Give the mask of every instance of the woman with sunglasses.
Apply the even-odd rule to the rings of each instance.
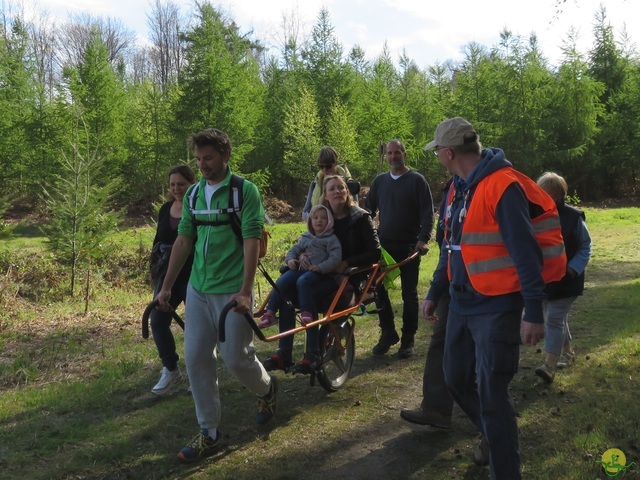
[[[318,155],[317,162],[319,170],[315,178],[311,183],[309,189],[306,202],[302,214],[303,220],[306,222],[312,207],[321,204],[323,199],[323,188],[324,178],[329,176],[336,175],[342,176],[346,180],[351,180],[351,175],[346,166],[338,165],[338,153],[332,146],[325,146],[320,149]]]

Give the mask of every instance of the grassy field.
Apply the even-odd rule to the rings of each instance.
[[[152,293],[144,281],[146,260],[153,233],[150,227],[129,228],[113,238],[123,253],[100,266],[101,277],[95,280],[87,316],[80,294],[75,299],[63,294],[68,275],[52,262],[34,228],[21,227],[0,249],[0,479],[328,479],[489,479],[488,469],[474,466],[470,454],[479,437],[460,409],[454,410],[453,431],[445,432],[410,425],[399,418],[400,409],[419,405],[423,365],[431,328],[423,321],[416,340],[416,355],[407,361],[398,358],[393,347],[389,355],[379,359],[370,353],[378,337],[377,317],[369,315],[357,319],[354,374],[341,391],[328,395],[320,386],[310,387],[308,377],[281,375],[277,419],[262,428],[254,423],[256,400],[220,366],[223,447],[220,453],[194,465],[179,465],[175,454],[197,430],[192,398],[186,394],[186,385],[167,398],[154,398],[150,393],[161,368],[153,342],[140,337],[140,316]],[[579,361],[548,387],[532,373],[542,360],[540,348],[522,347],[520,371],[512,383],[512,396],[519,415],[524,479],[604,479],[608,476],[598,462],[609,448],[619,448],[626,456],[626,465],[640,461],[640,411],[637,397],[640,390],[640,208],[588,209],[587,220],[594,242],[585,295],[576,301],[570,320]],[[266,267],[275,275],[282,254],[304,227],[300,224],[274,226]],[[436,258],[432,253],[423,259],[420,292],[425,293]],[[637,463],[615,478],[640,479],[640,469]],[[276,349],[273,343],[257,342],[261,359]],[[257,289],[262,296],[269,288],[262,278]],[[303,336],[296,336],[296,352],[301,355]],[[178,349],[182,353],[182,334],[176,326]],[[393,291],[394,306],[399,309],[398,291]]]

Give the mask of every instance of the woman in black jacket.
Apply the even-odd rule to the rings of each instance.
[[[159,211],[156,234],[153,243],[152,256],[151,275],[155,286],[154,299],[162,284],[167,268],[172,246],[177,237],[177,229],[182,215],[183,199],[187,190],[195,181],[195,173],[191,168],[185,165],[180,165],[172,168],[169,174],[169,183],[172,200],[163,204]],[[152,393],[159,396],[167,395],[173,387],[184,380],[177,364],[179,357],[176,351],[175,341],[170,327],[172,319],[171,312],[165,312],[154,309],[149,316],[153,335],[163,366],[160,379],[152,389]],[[191,256],[185,264],[173,286],[170,304],[174,310],[186,299],[186,292],[193,258]]]
[[[334,272],[341,273],[351,267],[362,267],[372,265],[380,260],[381,251],[378,237],[370,213],[356,205],[342,176],[335,175],[324,178],[324,195],[323,204],[331,209],[334,219],[334,233],[340,241],[342,249],[342,260]],[[294,365],[294,372],[308,374],[317,368],[319,348],[318,327],[307,328],[306,352],[303,360]],[[292,358],[293,334],[280,338],[278,352],[262,362],[266,370],[286,370],[293,365]],[[313,285],[316,304],[319,305],[338,288],[334,279],[328,275]],[[279,328],[281,333],[295,327],[295,311],[284,305],[280,312]],[[294,301],[297,297],[297,292],[293,291],[289,300]],[[352,283],[358,279],[351,278]]]

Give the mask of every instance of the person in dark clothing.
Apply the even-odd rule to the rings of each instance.
[[[433,325],[433,330],[426,357],[422,388],[423,396],[420,407],[416,409],[403,409],[400,413],[401,418],[409,422],[423,425],[427,425],[447,430],[451,428],[451,421],[453,406],[453,399],[447,387],[444,375],[443,364],[446,329],[450,298],[449,293],[445,291],[438,300],[438,304],[433,316],[424,318]],[[446,199],[446,194],[452,181],[449,181],[443,191],[443,196],[440,207],[435,239],[441,251],[444,238]]]
[[[153,266],[152,279],[155,284],[154,299],[161,287],[168,265],[168,261],[172,246],[177,237],[177,230],[182,214],[182,206],[183,198],[189,186],[195,183],[195,173],[189,166],[179,165],[172,168],[169,173],[169,185],[172,199],[161,206],[158,217],[156,234],[153,243],[153,248],[160,258],[159,263]],[[150,312],[150,322],[154,340],[163,365],[160,379],[152,389],[152,393],[159,396],[167,395],[175,386],[183,381],[183,376],[179,369],[177,364],[179,357],[176,351],[175,340],[170,327],[172,319],[171,313],[154,309]],[[170,304],[173,310],[186,300],[186,293],[193,259],[192,255],[181,271],[172,289]]]
[[[386,158],[390,168],[389,172],[377,176],[372,182],[365,204],[375,218],[376,212],[379,219],[378,233],[382,247],[398,262],[403,260],[417,250],[422,256],[428,252],[427,244],[431,236],[434,219],[433,203],[429,185],[422,175],[406,166],[406,148],[400,140],[391,140],[386,147]],[[414,353],[414,338],[418,325],[418,314],[419,306],[417,288],[419,277],[420,257],[400,267],[401,288],[403,303],[403,318],[401,343],[398,353],[401,358],[408,358]],[[380,339],[373,349],[374,355],[383,355],[400,340],[394,324],[394,314],[388,293],[382,282],[377,287],[376,303],[379,313],[381,333]]]
[[[571,365],[575,359],[575,353],[571,345],[571,336],[568,323],[568,318],[571,307],[577,297],[584,292],[584,272],[591,255],[591,239],[586,225],[584,212],[565,203],[568,187],[567,183],[564,178],[552,172],[545,172],[538,180],[538,185],[547,192],[556,203],[558,209],[566,253],[568,262],[565,275],[560,281],[547,284],[546,289],[547,299],[543,302],[546,332],[544,342],[545,359],[543,364],[535,370],[535,374],[542,378],[548,384],[553,382],[556,372],[556,368],[563,368]]]
[[[520,480],[521,471],[517,420],[509,392],[509,384],[517,371],[520,343],[535,345],[544,337],[543,303],[545,283],[558,280],[565,274],[566,260],[557,209],[552,199],[529,178],[513,169],[499,148],[482,149],[477,133],[471,124],[460,116],[443,121],[437,128],[434,139],[424,149],[433,149],[439,160],[454,177],[446,199],[444,244],[423,309],[424,317],[433,316],[441,293],[448,289],[451,297],[445,342],[444,363],[445,380],[454,399],[482,434],[482,439],[474,450],[474,462],[479,465],[489,464],[491,480]]]

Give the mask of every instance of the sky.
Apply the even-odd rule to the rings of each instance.
[[[422,69],[449,60],[458,61],[463,58],[463,47],[473,41],[489,48],[496,45],[504,28],[527,41],[532,31],[537,35],[540,48],[552,65],[560,64],[562,57],[561,48],[570,29],[574,28],[579,34],[578,48],[585,55],[593,44],[593,25],[602,0],[566,0],[562,5],[562,12],[558,14],[555,0],[447,0],[438,2],[426,0],[212,0],[211,3],[227,12],[243,32],[253,30],[256,37],[272,49],[275,55],[278,51],[278,32],[282,30],[283,15],[290,17],[296,12],[306,32],[310,32],[323,5],[327,7],[335,34],[347,53],[356,44],[363,48],[368,59],[375,59],[386,44],[395,62],[403,51]],[[70,13],[87,12],[94,16],[118,18],[129,29],[136,33],[142,44],[147,38],[147,14],[151,12],[152,0],[26,0],[33,11],[41,13],[46,11],[51,19],[57,22],[64,22]],[[632,20],[640,10],[637,0],[606,0],[605,5],[608,19],[618,40],[624,29],[633,43],[640,45],[640,22]],[[193,11],[194,0],[173,0],[186,14]]]

